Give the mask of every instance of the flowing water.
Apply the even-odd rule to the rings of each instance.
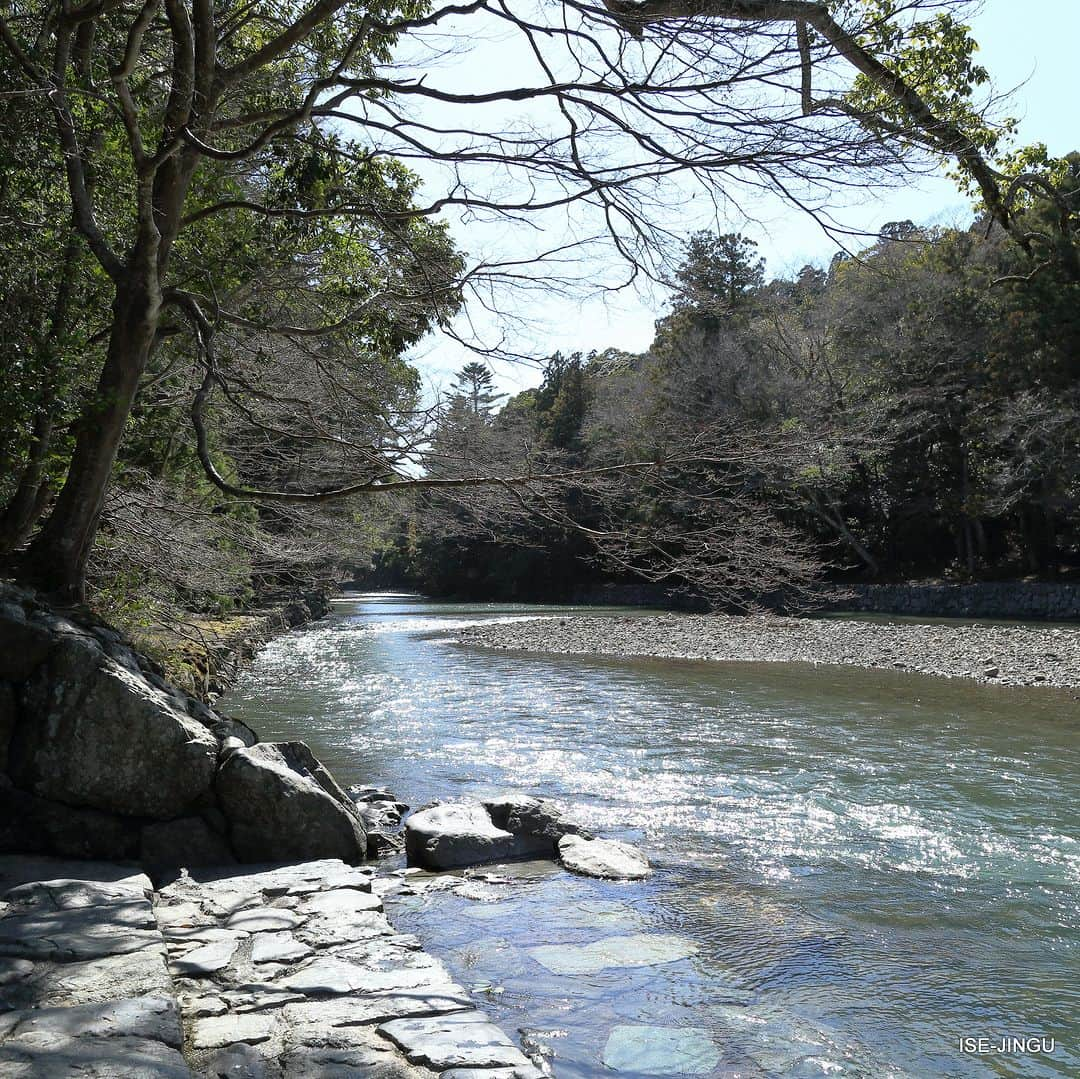
[[[385,784],[416,807],[430,800],[513,791],[547,795],[576,804],[595,831],[642,844],[658,871],[640,884],[591,881],[536,862],[519,868],[504,883],[483,881],[395,900],[390,910],[398,926],[417,933],[501,1024],[547,1055],[559,1077],[642,1075],[927,1077],[931,1076],[1080,1076],[1080,708],[1074,691],[1015,690],[894,673],[822,667],[598,659],[480,651],[453,643],[454,629],[486,620],[573,613],[572,609],[434,603],[414,597],[368,595],[338,602],[330,619],[272,642],[224,704],[269,739],[304,738],[344,783]],[[983,1053],[960,1052],[960,1037],[988,1039]],[[998,1043],[1018,1036],[1054,1040],[1023,1047]]]

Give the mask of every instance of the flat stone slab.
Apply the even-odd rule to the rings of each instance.
[[[457,1067],[487,1068],[528,1066],[530,1062],[501,1030],[489,1022],[483,1012],[469,1011],[432,1018],[413,1018],[396,1020],[380,1025],[377,1029],[402,1048],[411,1062],[425,1065],[439,1071]]]
[[[199,1050],[219,1048],[240,1043],[251,1045],[269,1041],[279,1029],[279,1019],[275,1014],[245,1013],[209,1017],[197,1020],[194,1026],[194,1049]]]
[[[705,1030],[697,1028],[670,1028],[640,1025],[621,1025],[612,1029],[603,1052],[603,1063],[607,1068],[639,1074],[664,1076],[673,1075],[702,1075],[712,1073],[721,1060],[721,1052]]]
[[[112,903],[97,907],[81,907],[24,914],[10,914],[0,919],[0,955],[20,957],[64,960],[89,959],[132,952],[159,943],[161,939],[148,899],[134,899],[121,903]]]
[[[237,934],[232,936],[205,944],[171,960],[170,968],[175,974],[198,977],[212,974],[228,967],[242,939]]]
[[[689,939],[666,934],[637,934],[625,936],[613,936],[584,945],[570,944],[540,946],[528,949],[528,954],[553,974],[577,975],[594,973],[606,969],[644,967],[680,960],[697,953],[697,945]]]
[[[276,983],[283,988],[310,995],[329,995],[387,993],[394,991],[452,985],[449,975],[438,961],[430,960],[430,965],[401,967],[382,970],[372,969],[333,957],[318,957],[308,965]]]
[[[76,1040],[58,1038],[30,1043],[15,1039],[0,1045],[0,1074],[6,1079],[141,1079],[193,1079],[193,1073],[179,1050],[160,1043],[131,1037],[122,1039],[90,1037],[81,1037]]]
[[[177,1047],[183,1042],[177,1004],[171,996],[158,995],[67,1007],[36,1008],[0,1014],[0,1044],[10,1040],[33,1041],[62,1038],[70,1039],[82,1036],[103,1038],[116,1037],[142,1038]]]
[[[252,961],[256,963],[277,962],[292,962],[312,955],[312,948],[296,939],[291,932],[283,932],[267,932],[257,934],[252,945]]]
[[[136,951],[116,956],[105,956],[91,960],[62,963],[38,960],[0,960],[0,1007],[16,1009],[40,1006],[43,1002],[60,1007],[101,1002],[128,997],[172,994],[172,985],[166,965],[166,950],[161,942]]]
[[[302,916],[286,908],[276,907],[253,907],[233,913],[225,923],[227,928],[242,930],[249,933],[267,931],[276,931],[293,929],[304,921]]]
[[[296,911],[301,916],[310,914],[339,916],[343,917],[361,912],[380,911],[384,908],[381,899],[369,891],[337,888],[317,893],[305,899],[297,906]]]
[[[596,878],[630,880],[643,879],[653,872],[647,858],[633,846],[616,840],[591,839],[576,835],[565,835],[558,842],[559,859],[567,869],[580,874]]]

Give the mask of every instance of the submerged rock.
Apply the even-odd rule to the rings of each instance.
[[[652,966],[687,958],[697,952],[697,944],[686,938],[665,934],[633,934],[609,937],[583,945],[577,944],[544,945],[529,949],[529,954],[539,963],[552,973],[573,975],[590,974],[603,970]]]
[[[705,1030],[696,1028],[667,1028],[655,1026],[619,1025],[612,1030],[603,1052],[603,1063],[609,1069],[648,1075],[688,1075],[711,1074],[721,1059],[720,1051]]]
[[[652,870],[647,858],[633,847],[620,841],[599,839],[589,839],[575,835],[568,835],[559,840],[558,855],[563,865],[571,871],[596,878],[631,880],[641,879],[651,874]]]

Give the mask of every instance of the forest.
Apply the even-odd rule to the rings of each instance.
[[[350,577],[400,583],[447,595],[565,597],[596,581],[639,581],[738,606],[779,590],[794,601],[819,579],[1071,574],[1077,566],[1080,159],[1018,144],[996,108],[961,2],[896,5],[886,0],[682,6],[658,0],[563,5],[561,19],[495,4],[237,4],[14,1],[0,10],[0,549],[5,575],[138,628],[239,609]],[[950,169],[975,208],[970,229],[928,229],[903,221],[790,279],[769,277],[750,234],[689,229],[679,236],[653,210],[660,184],[678,179],[720,206],[754,191],[821,213],[838,185],[862,190],[930,167]],[[510,358],[463,337],[459,315],[482,303],[510,316],[537,288],[558,292],[590,267],[589,243],[544,238],[553,211],[595,222],[596,242],[671,293],[648,351],[550,355],[539,386],[503,401],[491,369]],[[477,89],[466,66],[444,72],[445,45],[493,22],[527,49],[537,71],[520,85]],[[486,216],[541,236],[532,254],[493,261],[467,249],[446,222],[448,212]],[[431,395],[410,351],[436,329],[478,351],[449,392]]]
[[[667,447],[694,436],[736,453],[709,473],[706,498],[699,475],[669,477],[666,489],[633,480],[604,495],[586,485],[565,492],[563,500],[516,522],[492,500],[431,498],[407,517],[395,545],[375,557],[387,579],[433,592],[477,597],[566,598],[587,593],[597,580],[658,582],[708,598],[759,600],[769,589],[814,580],[1070,578],[1080,567],[1080,292],[1062,272],[1026,277],[1022,258],[998,229],[981,217],[965,229],[921,229],[909,221],[888,225],[871,246],[788,278],[769,279],[753,241],[737,234],[698,234],[689,239],[675,281],[677,297],[644,355],[609,352],[549,356],[541,386],[502,402],[490,391],[492,372],[480,362],[464,368],[440,418],[435,441],[441,473],[458,474],[472,459],[551,454],[578,469],[606,463],[617,444],[638,457],[663,459]],[[698,542],[730,543],[750,534],[785,537],[782,563],[760,567],[748,587],[703,576]],[[634,525],[665,538],[660,544],[609,543],[613,527],[628,535]],[[1062,189],[1074,205],[1080,196],[1080,155],[1072,154]],[[1030,209],[1035,218],[1052,210],[1044,201]]]

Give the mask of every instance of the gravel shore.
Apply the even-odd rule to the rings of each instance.
[[[461,643],[491,648],[556,653],[671,658],[739,662],[802,662],[909,671],[951,678],[968,678],[986,683],[1022,686],[1080,687],[1080,628],[1002,625],[890,623],[833,619],[665,614],[632,616],[566,616],[472,627],[459,633]]]

